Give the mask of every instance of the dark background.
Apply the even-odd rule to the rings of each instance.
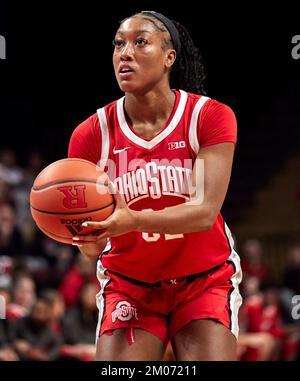
[[[299,10],[286,0],[277,5],[251,1],[236,6],[229,2],[179,1],[175,4],[170,1],[81,1],[77,4],[61,0],[60,3],[41,1],[39,5],[26,1],[0,0],[0,35],[5,36],[7,44],[7,60],[0,60],[0,149],[10,147],[16,152],[19,166],[25,167],[23,183],[5,188],[0,176],[0,219],[0,273],[9,280],[25,269],[30,272],[39,296],[44,289],[60,290],[63,283],[73,292],[80,288],[76,279],[82,279],[82,285],[95,281],[94,265],[90,269],[90,279],[86,275],[86,266],[72,264],[79,258],[75,248],[49,239],[37,228],[30,215],[29,194],[36,172],[26,166],[27,156],[37,148],[42,154],[44,165],[67,156],[68,141],[74,128],[99,108],[121,95],[115,80],[111,63],[112,41],[120,20],[140,10],[157,10],[185,25],[201,50],[206,64],[207,73],[206,88],[208,96],[232,106],[238,121],[238,140],[230,186],[221,212],[232,231],[236,242],[235,247],[241,257],[244,276],[241,288],[245,307],[253,275],[257,280],[257,290],[252,291],[255,298],[264,296],[260,312],[252,314],[252,322],[248,328],[257,326],[257,333],[265,330],[271,334],[276,354],[271,354],[268,359],[300,359],[299,344],[291,354],[291,344],[295,343],[295,331],[290,330],[292,324],[300,323],[291,319],[291,295],[299,295],[300,264],[298,260],[292,264],[291,253],[299,257],[300,249],[300,61],[291,57],[293,35],[300,35]],[[79,323],[86,314],[81,312],[68,328],[80,335]],[[264,293],[261,286],[274,285],[274,281],[281,288]],[[17,213],[7,213],[8,201],[13,201]],[[290,244],[298,241],[296,254],[290,251]],[[286,331],[282,330],[281,319],[288,325]],[[247,324],[241,313],[241,327]],[[20,337],[31,337],[20,330]],[[291,342],[284,341],[291,331]],[[96,321],[90,327],[94,333]],[[4,340],[0,336],[0,350]],[[12,283],[12,295],[16,288]],[[71,310],[69,305],[65,317]]]
[[[111,43],[119,20],[139,10],[157,10],[178,21],[187,27],[203,54],[207,71],[206,89],[209,96],[230,105],[237,115],[239,126],[239,138],[231,184],[231,188],[237,187],[242,176],[247,177],[251,160],[259,155],[259,160],[267,165],[263,170],[262,181],[266,179],[268,171],[272,172],[286,154],[295,149],[300,134],[297,128],[293,128],[291,134],[285,125],[285,118],[299,106],[300,94],[299,84],[300,74],[300,60],[294,60],[291,55],[293,35],[300,34],[300,27],[295,6],[286,2],[282,5],[273,5],[263,10],[261,3],[248,2],[241,5],[219,5],[214,2],[210,5],[200,2],[180,2],[176,4],[165,1],[89,2],[74,4],[48,2],[38,5],[28,3],[0,1],[0,34],[5,36],[7,43],[7,60],[0,60],[0,116],[1,138],[0,147],[10,146],[17,150],[21,166],[26,161],[27,153],[37,148],[42,151],[47,163],[67,156],[68,140],[74,128],[97,109],[120,95],[113,73],[111,61],[112,47]],[[226,202],[232,202],[230,191]],[[261,140],[261,130],[267,131]],[[259,171],[256,165],[253,169],[256,175]]]

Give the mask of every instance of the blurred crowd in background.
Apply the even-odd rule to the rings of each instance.
[[[29,202],[30,189],[36,176],[46,165],[40,152],[32,152],[23,167],[19,166],[16,152],[8,148],[0,151],[0,301],[5,300],[6,319],[0,319],[0,361],[25,360],[45,361],[49,360],[90,361],[95,359],[95,337],[98,315],[95,299],[99,286],[96,277],[96,263],[80,254],[74,246],[61,244],[45,236],[36,226],[31,217]],[[300,294],[300,243],[292,243],[286,253],[285,267],[279,279],[274,280],[266,262],[263,244],[253,236],[243,242],[236,242],[237,250],[241,258],[243,277],[241,292],[244,300],[240,313],[240,335],[238,343],[238,355],[240,360],[248,361],[271,360],[300,360],[300,308],[295,305],[293,297]],[[172,353],[170,349],[166,352],[166,359],[172,359]]]

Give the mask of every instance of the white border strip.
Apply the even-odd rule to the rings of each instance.
[[[99,337],[103,316],[105,307],[105,303],[104,294],[106,285],[107,285],[111,278],[109,276],[105,275],[105,270],[106,270],[103,266],[101,260],[99,259],[97,263],[97,277],[99,281],[101,289],[100,290],[98,294],[97,292],[96,299],[96,304],[98,308],[99,311],[98,316],[98,321],[96,331],[96,335],[95,342],[97,345],[97,342]]]
[[[179,90],[181,95],[179,103],[174,115],[169,124],[162,132],[149,141],[144,140],[135,134],[133,132],[129,127],[126,120],[124,112],[124,105],[125,97],[120,98],[117,102],[117,114],[120,127],[123,132],[127,138],[136,144],[146,149],[151,149],[158,144],[170,134],[174,131],[182,117],[184,112],[188,96],[186,92],[182,90]]]
[[[99,167],[103,170],[105,166],[108,159],[110,141],[109,143],[109,136],[108,125],[104,107],[97,110],[100,125],[101,135],[102,144],[101,151],[101,155],[100,159],[98,163]]]
[[[239,256],[234,249],[234,241],[230,230],[224,221],[225,233],[228,239],[231,251],[228,261],[230,261],[234,264],[236,271],[230,279],[231,283],[233,287],[233,291],[230,294],[229,301],[229,305],[231,317],[231,330],[237,339],[238,338],[239,330],[238,319],[238,315],[239,309],[242,303],[242,297],[239,291],[239,285],[242,280],[242,273]]]
[[[195,153],[198,154],[200,148],[197,135],[199,114],[203,106],[210,98],[205,96],[201,96],[194,107],[194,108],[191,119],[189,129],[189,139],[190,145]]]

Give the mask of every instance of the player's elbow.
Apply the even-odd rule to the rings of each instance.
[[[206,224],[202,224],[199,228],[198,231],[201,232],[206,232],[210,230],[212,228],[213,224],[207,223]]]
[[[214,223],[212,221],[208,220],[202,222],[197,230],[197,231],[201,232],[205,232],[210,230],[212,227]]]
[[[210,230],[213,226],[216,220],[217,216],[218,213],[210,209],[204,214],[204,215],[202,219],[198,221],[198,227],[197,231],[201,232],[205,232]]]

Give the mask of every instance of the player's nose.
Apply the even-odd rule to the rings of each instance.
[[[121,49],[120,59],[123,60],[128,60],[132,58],[134,54],[134,49],[132,44],[128,41],[124,46],[122,50]]]

